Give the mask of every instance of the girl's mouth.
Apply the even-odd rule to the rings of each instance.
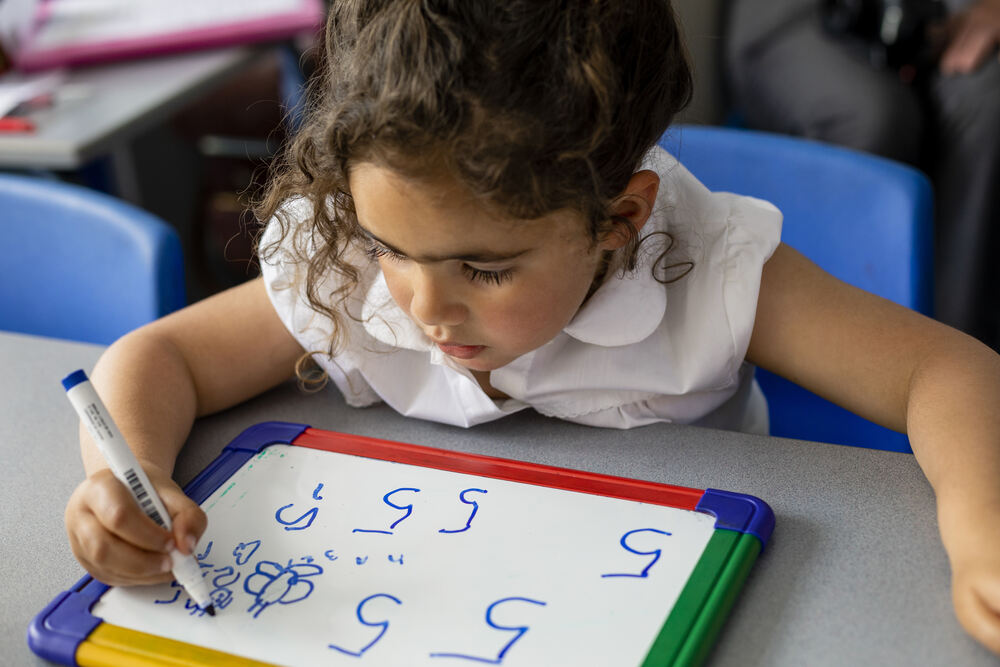
[[[479,345],[469,345],[451,344],[437,343],[438,348],[447,355],[459,359],[470,359],[475,357],[485,349],[485,346]]]

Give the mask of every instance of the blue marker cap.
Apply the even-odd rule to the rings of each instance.
[[[88,380],[88,378],[84,370],[80,369],[75,371],[63,378],[62,383],[66,391],[68,391],[77,385]]]

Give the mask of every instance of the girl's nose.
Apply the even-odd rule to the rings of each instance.
[[[410,313],[423,324],[433,326],[456,326],[465,321],[468,311],[466,307],[456,296],[454,288],[450,288],[449,279],[432,275],[426,270],[418,270],[412,286],[412,296],[410,304]]]

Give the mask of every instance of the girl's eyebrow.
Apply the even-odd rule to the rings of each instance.
[[[422,263],[429,263],[450,260],[456,260],[475,263],[491,263],[511,260],[528,252],[531,248],[509,253],[501,253],[485,250],[453,255],[429,255],[411,256],[379,238],[359,224],[358,227],[366,238],[382,246],[394,254],[403,257]]]

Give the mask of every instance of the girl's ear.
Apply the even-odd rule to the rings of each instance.
[[[632,176],[622,193],[611,202],[612,228],[600,243],[602,249],[613,250],[623,247],[633,235],[640,231],[652,213],[660,181],[658,174],[650,170],[642,170]],[[625,229],[627,220],[633,231]]]

